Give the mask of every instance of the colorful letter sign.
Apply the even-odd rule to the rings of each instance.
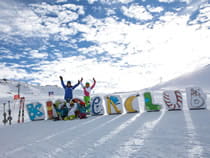
[[[157,104],[153,104],[153,102],[152,97],[150,92],[145,92],[144,94],[144,98],[146,111],[150,112],[151,111],[160,111],[161,107],[161,105]]]
[[[202,90],[202,89],[198,87],[195,87],[191,88],[186,88],[187,98],[188,105],[189,109],[205,109],[207,107],[206,102],[206,96]]]
[[[177,90],[175,91],[169,90],[171,91],[164,91],[163,94],[163,100],[165,104],[169,111],[172,110],[181,110],[183,106],[183,100],[181,92]]]
[[[52,101],[48,101],[46,102],[46,106],[48,117],[48,119],[53,119],[53,102]]]
[[[122,112],[122,101],[120,97],[121,96],[113,95],[107,95],[109,96],[105,96],[105,100],[107,108],[107,113],[110,114],[121,114]]]
[[[37,102],[35,102],[33,103],[27,104],[26,106],[29,116],[30,120],[33,121],[37,120],[41,120],[45,119],[45,114],[44,109],[41,103]]]
[[[140,111],[139,108],[139,104],[138,99],[140,95],[138,94],[136,95],[132,95],[128,97],[125,101],[124,105],[126,110],[128,113],[139,112]]]
[[[76,113],[78,113],[78,104],[85,105],[84,101],[75,97],[72,101],[75,106],[70,103],[66,103],[66,106],[64,100],[56,100],[53,105],[53,101],[46,101],[46,107],[48,116],[48,120],[58,116],[63,116],[63,111],[61,107],[66,107],[67,110],[65,112],[74,119],[76,117]],[[207,97],[206,95],[200,87],[191,87],[186,89],[187,102],[189,109],[206,109],[207,107],[206,101]],[[171,111],[172,110],[183,110],[183,97],[181,91],[177,90],[168,90],[163,92],[162,96],[163,98],[163,102],[165,103],[167,110]],[[120,95],[112,95],[108,95],[104,96],[106,110],[109,115],[114,114],[123,114],[123,104]],[[35,121],[33,120],[38,120],[45,119],[45,113],[42,104],[38,102],[34,102],[26,105],[30,120]],[[125,100],[124,106],[127,113],[131,113],[140,112],[139,98],[140,94],[136,94],[128,96]],[[91,115],[104,115],[105,111],[103,104],[103,98],[100,96],[94,96],[91,100]],[[152,111],[160,111],[162,106],[161,104],[157,104],[152,102],[154,101],[152,97],[151,92],[146,92],[143,94],[145,105],[145,111],[149,112]],[[19,97],[17,96],[13,99],[18,99]]]
[[[96,96],[92,98],[91,101],[91,115],[103,115],[104,113],[104,109],[102,103],[102,98],[100,96]]]

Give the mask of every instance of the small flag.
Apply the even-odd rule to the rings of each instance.
[[[14,100],[16,100],[20,99],[20,95],[14,95]]]

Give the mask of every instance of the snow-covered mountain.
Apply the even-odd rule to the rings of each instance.
[[[13,100],[13,96],[17,94],[18,94],[18,90],[17,86],[20,85],[20,96],[26,97],[25,98],[27,102],[36,101],[46,101],[48,98],[49,100],[48,92],[54,92],[54,98],[63,98],[64,92],[63,88],[60,87],[56,85],[48,85],[44,86],[28,84],[28,83],[10,80],[4,79],[0,79],[0,103],[2,103],[9,100]],[[78,89],[77,88],[74,92],[75,97],[76,96],[80,96],[82,95],[82,91]]]
[[[179,89],[184,90],[186,87],[197,86],[201,87],[205,92],[209,93],[210,87],[210,65],[207,65],[202,68],[189,73],[174,79],[157,85],[151,88],[152,90],[163,89]]]
[[[184,100],[184,107],[183,111],[177,111],[169,112],[164,109],[159,112],[145,112],[141,109],[140,113],[116,115],[90,116],[86,119],[82,120],[64,121],[53,121],[49,120],[23,123],[5,127],[1,126],[0,131],[0,157],[5,158],[12,158],[19,157],[26,158],[31,157],[48,158],[56,158],[60,157],[65,158],[69,157],[76,158],[97,158],[101,157],[106,158],[128,158],[126,157],[143,158],[158,157],[163,158],[168,157],[172,158],[183,157],[190,158],[199,157],[206,158],[210,157],[210,129],[209,125],[210,115],[209,106],[210,102],[209,100],[210,96],[208,94],[208,110],[188,110],[186,100]],[[162,104],[162,90],[169,89],[184,89],[189,86],[198,86],[203,88],[205,92],[210,92],[209,79],[210,66],[208,65],[201,69],[154,87],[138,91],[133,92],[117,93],[122,96],[138,93],[141,93],[146,90],[152,91],[155,96],[155,102]],[[52,90],[57,91],[59,95],[62,95],[62,89],[55,86],[50,86],[42,87],[23,84],[22,89],[30,95],[34,95],[38,93],[45,95],[47,97],[47,91]],[[15,94],[18,89],[14,88],[17,82],[11,81],[6,82],[1,80],[1,91],[7,94],[0,96],[0,99]],[[139,97],[140,109],[144,106],[143,98]]]

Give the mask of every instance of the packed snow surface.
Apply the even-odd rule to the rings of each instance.
[[[210,114],[210,110],[195,110],[193,111],[185,110],[183,111],[176,111],[146,112],[142,113],[105,116],[93,116],[83,120],[65,121],[53,121],[47,120],[43,121],[29,122],[22,124],[17,124],[10,127],[1,128],[0,137],[0,152],[2,158],[19,157],[25,158],[34,157],[44,158],[49,157],[131,157],[210,157],[210,130],[209,126]]]

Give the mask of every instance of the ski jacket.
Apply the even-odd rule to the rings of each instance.
[[[80,83],[84,91],[84,95],[86,96],[90,96],[91,90],[95,87],[96,81],[94,81],[93,85],[90,87],[86,88],[83,84],[81,81]]]
[[[62,79],[61,81],[61,84],[64,89],[65,89],[65,93],[64,98],[65,100],[70,99],[70,101],[73,97],[73,90],[80,84],[78,83],[71,87],[67,87],[64,83]]]
[[[78,104],[78,109],[80,113],[86,113],[86,111],[90,108],[90,104],[89,104],[86,106],[82,106]]]

